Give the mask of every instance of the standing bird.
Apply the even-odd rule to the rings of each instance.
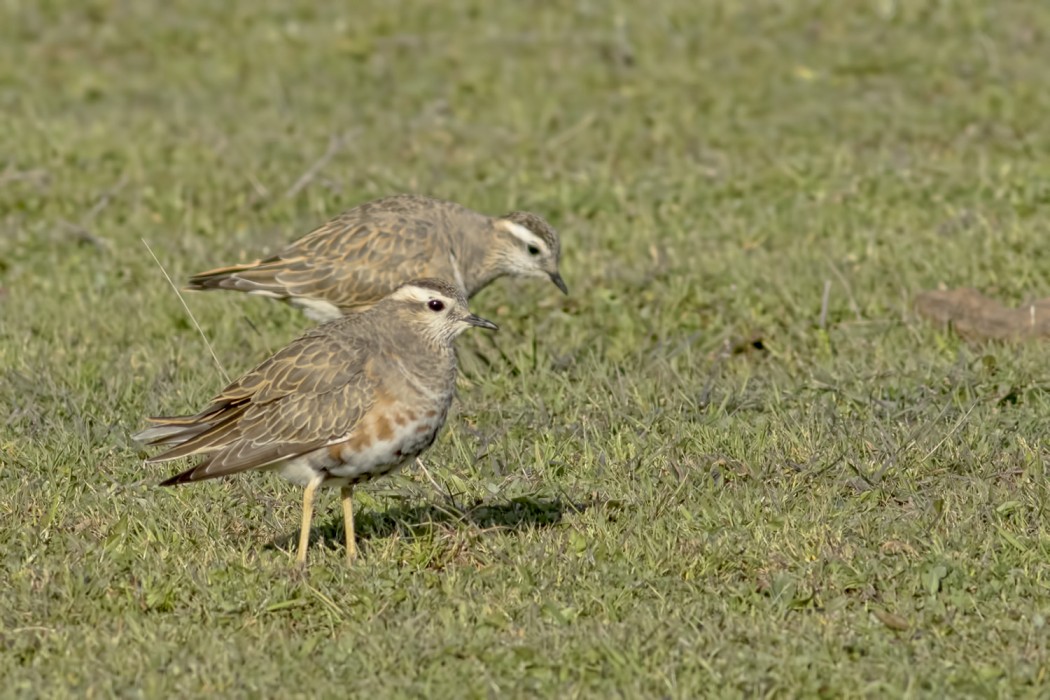
[[[166,486],[208,479],[250,470],[276,470],[287,479],[305,487],[297,561],[305,564],[315,494],[319,487],[341,487],[348,562],[356,556],[352,507],[352,486],[392,472],[430,447],[445,421],[454,391],[457,368],[452,341],[471,325],[496,330],[498,326],[471,313],[459,288],[443,280],[423,279],[406,283],[365,311],[315,327],[233,383],[194,416],[149,418],[152,425],[134,437],[150,445],[171,445],[171,449],[146,460],[152,464],[194,455],[203,458],[197,465],[162,482]]]
[[[275,255],[246,264],[214,269],[190,277],[187,290],[229,289],[283,300],[302,308],[310,318],[321,321],[367,309],[408,279],[433,277],[455,281],[468,299],[499,277],[510,275],[522,277],[548,277],[564,294],[569,292],[559,272],[560,245],[556,231],[539,215],[516,211],[494,219],[455,203],[417,195],[400,194],[368,202],[347,211],[294,242]]]

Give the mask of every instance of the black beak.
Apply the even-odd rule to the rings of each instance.
[[[492,322],[470,313],[464,320],[469,324],[476,327],[485,328],[494,331],[498,331],[498,326]]]
[[[549,274],[551,280],[564,294],[568,295],[569,293],[567,286],[561,276],[559,272],[556,271]]]

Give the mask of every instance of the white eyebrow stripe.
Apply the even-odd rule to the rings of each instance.
[[[433,298],[439,298],[447,301],[447,297],[438,291],[412,285],[408,285],[400,288],[391,295],[393,299],[423,303]]]
[[[504,219],[497,223],[506,231],[510,233],[520,240],[527,244],[536,246],[545,251],[549,251],[549,248],[545,241],[526,227],[511,221]]]

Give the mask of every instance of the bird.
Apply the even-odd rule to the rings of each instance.
[[[147,418],[150,425],[133,437],[146,445],[170,447],[146,460],[149,465],[189,457],[201,457],[197,464],[161,482],[160,486],[172,486],[254,470],[276,471],[285,479],[304,486],[302,519],[296,561],[305,566],[315,496],[319,488],[340,488],[348,564],[356,557],[352,500],[354,485],[389,474],[430,448],[445,422],[454,393],[457,370],[453,339],[472,326],[498,331],[496,324],[472,314],[459,287],[448,281],[430,278],[405,282],[367,310],[315,326],[225,388],[195,415]]]
[[[191,276],[184,289],[198,291],[225,289],[282,300],[302,309],[313,320],[324,321],[369,308],[407,279],[436,276],[456,283],[468,300],[495,280],[503,276],[547,277],[566,295],[569,290],[559,271],[560,243],[556,230],[537,214],[517,210],[498,217],[484,215],[459,204],[422,195],[400,194],[369,201],[342,213],[283,248],[279,253],[247,263],[213,269]]]

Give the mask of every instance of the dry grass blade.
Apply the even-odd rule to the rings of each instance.
[[[143,238],[140,239],[149,252],[155,262],[179,300],[191,321],[201,337],[213,360],[217,369],[227,384],[230,382],[230,378],[216,354],[212,345],[189,307],[186,303],[183,296],[178,288],[173,281],[147,241]]]

